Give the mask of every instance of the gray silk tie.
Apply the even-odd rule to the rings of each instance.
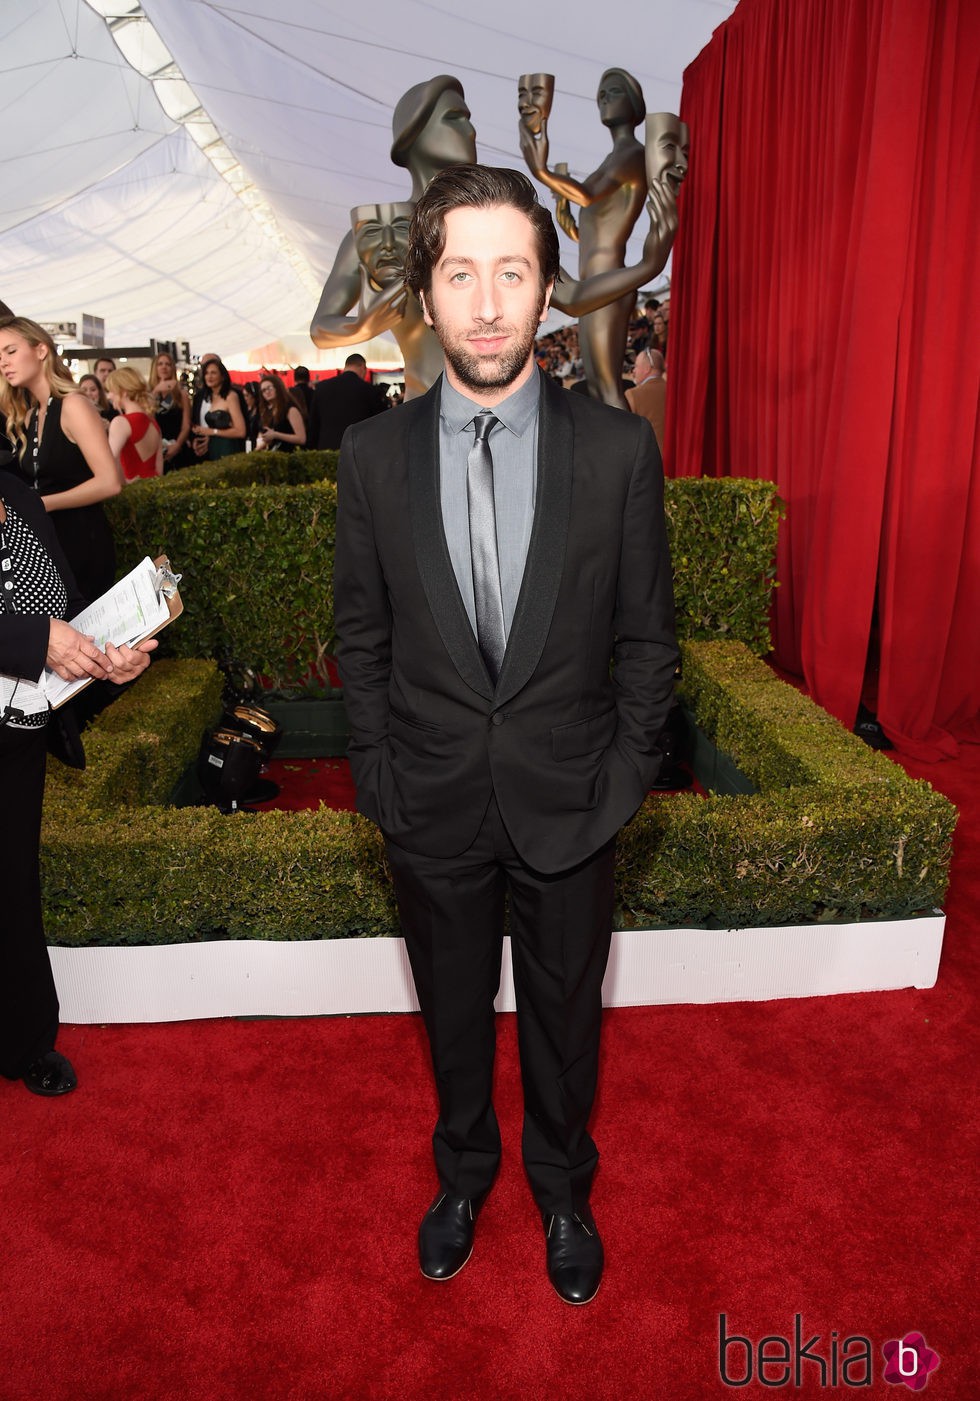
[[[473,420],[475,442],[468,455],[467,487],[471,556],[478,643],[492,680],[496,683],[502,663],[506,645],[499,572],[493,485],[493,463],[488,437],[498,420],[487,410],[481,410]]]

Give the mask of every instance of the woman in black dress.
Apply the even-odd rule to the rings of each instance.
[[[173,357],[167,352],[162,352],[153,359],[149,377],[150,392],[157,402],[156,419],[163,438],[164,473],[196,463],[189,441],[191,424],[191,399],[177,378]]]
[[[192,409],[192,447],[196,457],[211,461],[245,451],[246,427],[241,398],[237,390],[232,384],[229,372],[220,360],[214,358],[208,360],[203,369],[203,384],[195,397]]]
[[[29,1091],[46,1096],[64,1095],[78,1083],[70,1062],[54,1049],[59,1025],[58,1001],[42,925],[39,848],[46,751],[47,703],[36,682],[46,666],[68,681],[89,676],[124,684],[144,671],[157,641],[148,640],[135,649],[107,646],[105,652],[63,620],[83,607],[51,523],[35,493],[9,473],[0,472],[0,719],[0,850],[3,854],[0,936],[0,1075],[12,1080],[22,1079]],[[0,341],[0,369],[5,375],[11,362],[6,341]]]
[[[256,447],[289,453],[306,445],[306,425],[301,411],[297,404],[290,400],[283,381],[276,374],[264,374],[259,383],[261,432]]]
[[[116,563],[113,536],[101,503],[120,492],[123,482],[107,440],[105,428],[92,402],[77,389],[46,330],[24,317],[4,317],[0,319],[0,411],[7,417],[7,431],[19,459],[15,470],[40,497],[83,596],[93,601],[114,584]]]

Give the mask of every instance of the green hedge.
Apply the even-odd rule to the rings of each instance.
[[[336,510],[336,452],[311,452],[288,454],[254,453],[132,484],[108,505],[120,560],[128,567],[140,557],[166,552],[183,579],[184,616],[161,635],[161,655],[189,658],[231,656],[268,677],[277,689],[302,685],[314,677],[325,682],[333,632],[332,571]],[[769,650],[768,617],[780,506],[772,483],[745,480],[684,478],[666,483],[666,510],[674,565],[679,633],[686,638],[728,637],[743,641],[759,655]]]
[[[50,943],[68,945],[173,943],[218,938],[307,939],[391,934],[396,926],[394,901],[383,868],[383,847],[373,826],[358,815],[330,811],[224,815],[213,808],[175,808],[165,804],[185,769],[196,759],[203,729],[219,715],[222,679],[211,662],[161,660],[84,732],[88,765],[82,772],[51,762],[45,796],[42,860],[46,934]]]
[[[701,727],[730,754],[761,791],[749,797],[674,795],[651,798],[620,838],[617,881],[620,926],[729,927],[914,914],[941,904],[946,888],[955,811],[945,799],[863,744],[768,670],[742,643],[686,643],[684,697]],[[221,938],[308,939],[392,934],[398,927],[378,831],[358,815],[328,811],[223,816],[213,809],[174,809],[161,805],[198,747],[201,727],[218,712],[219,678],[209,663],[160,661],[85,734],[91,766],[81,774],[52,762],[46,798],[42,849],[47,937],[56,944],[163,943]]]
[[[775,556],[779,521],[784,513],[774,485],[770,482],[735,478],[713,479],[687,477],[665,482],[665,508],[673,569],[678,635],[682,640],[724,639],[741,641],[760,657],[771,648],[768,621],[772,589],[775,585]]]
[[[759,790],[751,796],[701,798],[691,795],[649,800],[620,840],[618,890],[624,926],[683,925],[738,927],[820,920],[845,921],[879,917],[899,918],[930,911],[945,899],[956,809],[927,783],[911,780],[897,764],[871,749],[736,643],[685,643],[682,697],[700,728]]]
[[[252,454],[134,484],[108,504],[120,560],[128,566],[138,558],[166,553],[182,579],[183,616],[161,634],[161,655],[183,658],[234,656],[281,686],[302,682],[314,675],[325,681],[333,629],[332,602],[333,550],[336,516],[336,487],[327,480],[294,481],[292,476],[324,471],[323,460],[336,454]]]

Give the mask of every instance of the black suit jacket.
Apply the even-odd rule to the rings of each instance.
[[[339,449],[345,430],[350,426],[380,413],[389,407],[384,387],[363,381],[354,371],[345,371],[338,376],[318,382],[314,388],[307,444],[316,449]]]
[[[646,420],[563,390],[542,376],[536,509],[523,584],[497,685],[488,676],[456,584],[442,522],[439,486],[439,381],[428,394],[346,433],[339,465],[335,583],[338,656],[350,725],[350,756],[360,809],[399,846],[427,856],[454,856],[472,844],[493,791],[514,845],[527,863],[544,874],[569,869],[599,849],[638,809],[660,765],[657,740],[671,703],[676,660],[671,575],[663,512],[663,475],[655,439]]]

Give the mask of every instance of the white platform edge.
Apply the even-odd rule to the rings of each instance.
[[[400,937],[302,942],[233,941],[137,947],[51,948],[51,958],[64,1022],[89,1024],[159,1022],[238,1016],[301,1016],[418,1011],[404,942]],[[937,978],[946,916],[938,911],[928,917],[888,922],[810,925],[736,930],[623,931],[615,933],[603,991],[606,1007],[764,1000],[933,986]],[[509,940],[505,942],[498,1011],[515,1010]]]

